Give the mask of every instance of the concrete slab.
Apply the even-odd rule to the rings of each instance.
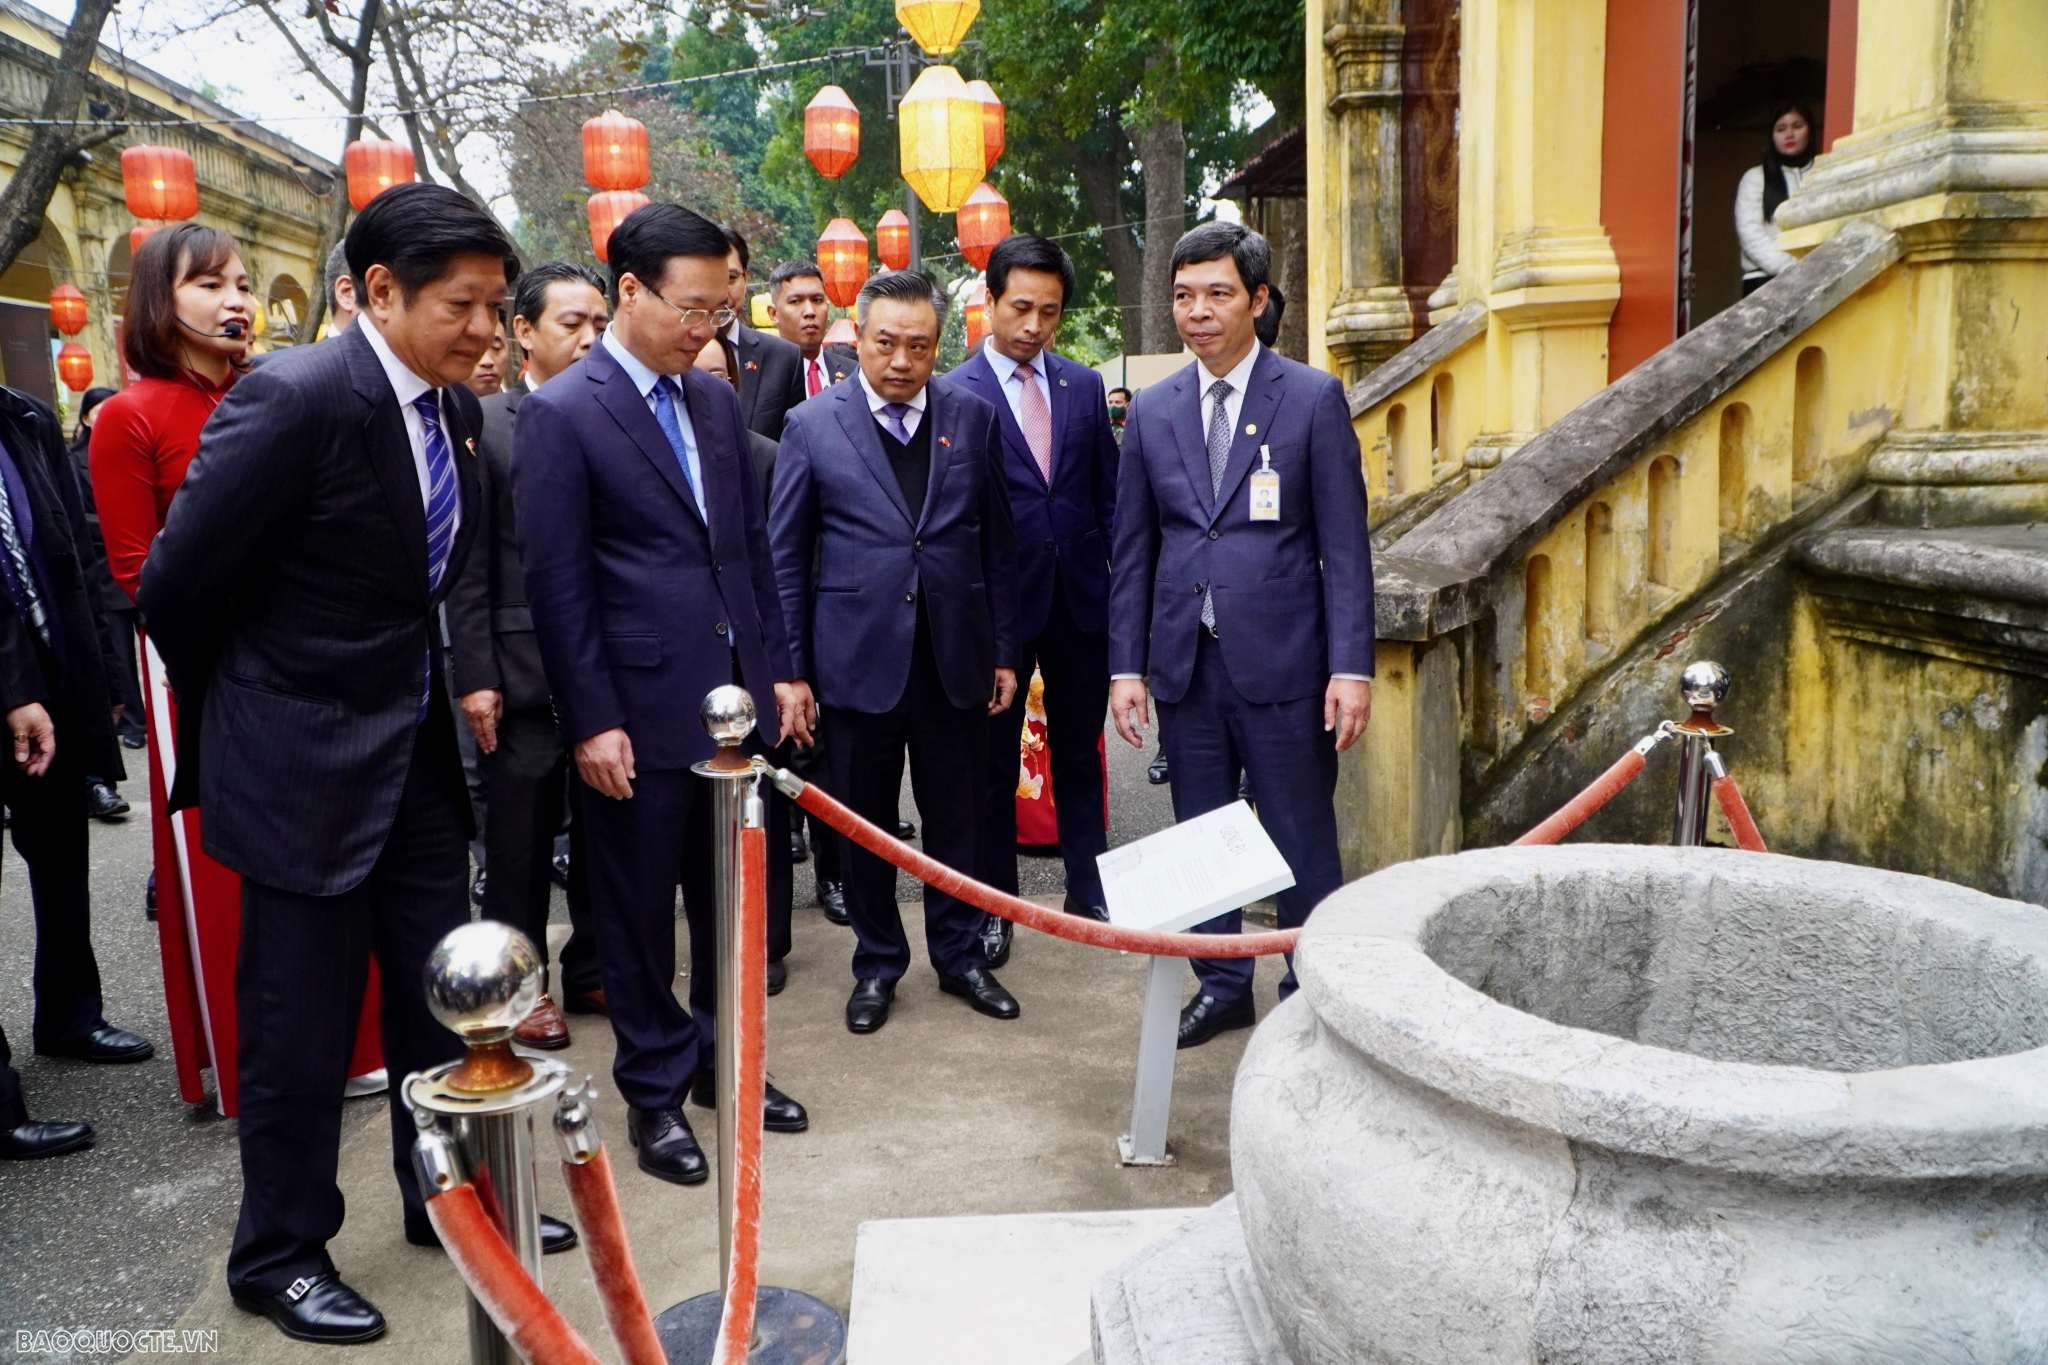
[[[981,1365],[1064,1365],[1089,1348],[1089,1294],[1099,1277],[1146,1247],[1181,1230],[1202,1208],[869,1221],[859,1225],[855,1247],[851,1329],[847,1365],[954,1365],[969,1358]]]

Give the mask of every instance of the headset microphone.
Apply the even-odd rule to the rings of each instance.
[[[245,339],[248,335],[248,325],[243,319],[228,319],[220,332],[209,332],[196,327],[179,317],[177,323],[197,335],[219,339]]]

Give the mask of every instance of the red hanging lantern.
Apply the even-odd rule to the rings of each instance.
[[[967,83],[967,89],[981,102],[984,151],[984,174],[995,165],[1005,146],[1005,113],[1003,103],[986,80],[976,80]]]
[[[349,200],[354,210],[361,211],[381,192],[396,184],[407,183],[415,180],[415,159],[411,150],[400,144],[366,136],[345,148],[345,166]]]
[[[647,184],[651,176],[648,134],[644,124],[613,109],[582,124],[583,165],[586,182],[599,191],[635,190]]]
[[[825,85],[805,107],[803,145],[805,153],[820,175],[828,179],[837,179],[857,160],[859,151],[860,113],[842,88],[836,85]]]
[[[903,210],[891,208],[879,219],[876,228],[876,241],[878,254],[884,266],[892,270],[907,269],[910,263],[910,222]]]
[[[856,325],[851,318],[842,316],[831,323],[824,335],[821,345],[852,347],[857,346],[858,336]]]
[[[600,262],[608,262],[608,243],[613,231],[633,212],[651,202],[648,196],[637,191],[617,190],[591,194],[587,204],[587,214],[594,254]]]
[[[59,285],[51,291],[49,298],[51,322],[62,335],[73,336],[82,331],[88,321],[88,307],[86,298],[76,286],[66,283]]]
[[[957,239],[961,255],[978,269],[985,268],[993,248],[1011,233],[1010,211],[1006,199],[984,181],[975,187],[956,214]]]
[[[986,334],[987,294],[985,282],[977,280],[967,293],[963,313],[966,331],[966,349],[971,352],[979,347]]]
[[[869,273],[869,247],[866,237],[852,221],[843,217],[832,219],[818,240],[817,256],[827,297],[835,304],[844,307],[853,305]]]
[[[138,254],[147,238],[166,224],[158,223],[146,223],[134,226],[130,231],[129,240],[131,251],[131,261]]]
[[[93,379],[93,364],[90,352],[81,344],[69,341],[60,348],[56,362],[58,375],[67,388],[75,392],[81,392],[90,387]]]
[[[198,193],[193,159],[189,153],[173,147],[140,144],[127,147],[120,156],[126,206],[134,217],[181,221],[194,216],[198,209]]]

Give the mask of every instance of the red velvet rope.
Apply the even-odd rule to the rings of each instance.
[[[666,1356],[652,1324],[651,1316],[628,1244],[608,1153],[601,1146],[588,1162],[563,1162],[564,1177],[582,1234],[581,1239],[592,1274],[600,1292],[607,1322],[626,1365],[666,1365]]]
[[[762,1184],[762,1115],[765,1093],[766,909],[766,837],[764,828],[743,828],[740,837],[740,901],[734,929],[739,949],[739,973],[734,985],[737,1019],[721,1023],[734,1029],[736,1048],[734,1098],[736,1104],[735,1185],[730,1261],[714,1365],[744,1365],[748,1357],[756,1316]]]
[[[1740,848],[1748,851],[1766,852],[1766,846],[1758,828],[1734,779],[1730,776],[1713,780],[1712,788]]]
[[[1300,933],[1298,929],[1237,934],[1174,933],[1126,928],[1052,910],[985,885],[908,846],[856,814],[814,784],[804,783],[785,772],[777,771],[776,783],[793,801],[855,843],[935,889],[982,910],[1058,938],[1095,947],[1156,956],[1217,959],[1263,956],[1293,951]]]
[[[1647,761],[1644,753],[1632,748],[1562,808],[1514,841],[1514,845],[1546,845],[1558,843],[1609,802],[1644,770]]]
[[[475,1296],[521,1357],[534,1365],[603,1365],[599,1358],[548,1299],[512,1251],[499,1227],[492,1222],[475,1187],[465,1183],[427,1197],[426,1212],[446,1251]]]

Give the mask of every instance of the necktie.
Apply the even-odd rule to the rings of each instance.
[[[454,465],[442,427],[437,390],[430,390],[413,401],[422,422],[428,489],[425,512],[426,528],[427,589],[430,597],[440,586],[449,562],[459,503],[459,488]],[[432,630],[423,670],[424,681],[417,720],[424,721],[431,697]]]
[[[1052,473],[1052,439],[1051,416],[1045,396],[1039,384],[1033,382],[1035,372],[1029,363],[1017,365],[1016,373],[1021,383],[1020,424],[1028,446],[1043,478],[1050,485]]]
[[[0,486],[0,544],[4,544],[10,571],[10,584],[21,612],[46,646],[51,642],[47,609],[40,595],[28,555],[25,539],[17,522],[10,490]]]
[[[1211,481],[1212,500],[1219,495],[1232,441],[1232,429],[1225,402],[1233,387],[1226,381],[1218,380],[1210,387],[1209,396],[1212,402],[1211,416],[1207,428],[1206,443]],[[1213,632],[1217,625],[1212,593],[1205,584],[1201,615],[1202,624]]]
[[[705,507],[701,491],[691,473],[687,449],[675,408],[673,382],[665,377],[658,377],[654,387],[655,411],[656,418],[674,453],[686,484],[701,515],[705,515]]]
[[[814,397],[818,395],[824,386],[822,376],[822,368],[818,357],[812,357],[808,363],[807,370],[807,397]]]
[[[911,409],[907,403],[893,402],[884,405],[881,411],[882,423],[900,443],[906,445],[910,444],[911,436],[904,419]]]

